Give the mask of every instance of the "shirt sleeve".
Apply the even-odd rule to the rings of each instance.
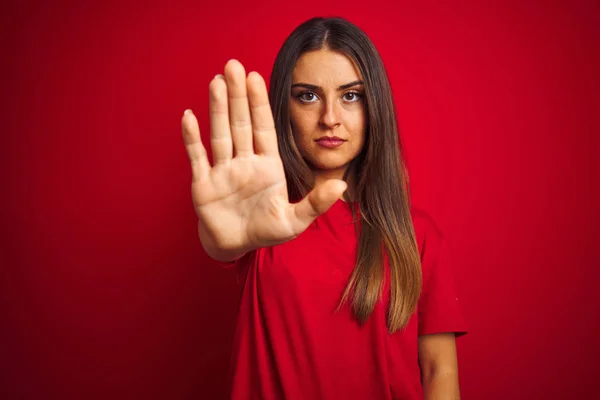
[[[421,256],[423,279],[422,291],[418,305],[418,327],[419,335],[454,332],[457,337],[467,333],[467,327],[456,290],[452,267],[448,257],[445,239],[433,221],[429,220],[422,239]]]
[[[246,253],[237,259],[229,262],[217,262],[219,266],[226,269],[230,269],[235,270],[237,277],[238,284],[244,282],[247,273],[252,264],[256,262],[258,258],[258,254],[261,249],[257,249]]]

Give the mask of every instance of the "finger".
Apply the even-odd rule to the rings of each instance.
[[[185,110],[181,123],[182,127],[182,136],[191,165],[192,171],[192,181],[204,180],[208,175],[211,168],[210,163],[209,163],[206,150],[201,141],[199,126],[196,118],[191,110]]]
[[[229,104],[229,117],[231,129],[231,134],[235,155],[249,155],[253,153],[252,127],[247,94],[245,69],[239,61],[235,60],[230,60],[225,67],[225,75]]]
[[[329,209],[336,201],[340,199],[347,188],[346,181],[335,179],[330,179],[314,188],[307,196],[298,203],[294,204],[291,209],[294,233],[299,234],[305,230],[317,217]]]
[[[214,164],[225,163],[232,159],[233,147],[230,129],[228,109],[227,92],[227,85],[222,75],[218,75],[209,83],[209,96],[210,136],[213,159]]]
[[[264,79],[256,72],[251,72],[248,76],[247,80],[248,84],[248,97],[251,114],[252,127],[255,150],[257,153],[271,155],[278,155],[277,139],[272,112]]]

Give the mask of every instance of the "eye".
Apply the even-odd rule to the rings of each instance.
[[[343,99],[348,102],[355,102],[360,101],[363,97],[363,95],[357,92],[348,92],[343,95]]]
[[[312,103],[316,101],[317,97],[315,93],[307,91],[305,91],[300,93],[299,93],[296,97],[305,103]]]

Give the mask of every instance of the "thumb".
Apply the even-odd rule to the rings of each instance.
[[[303,231],[320,215],[327,211],[336,201],[340,199],[347,188],[346,181],[335,179],[330,179],[323,183],[318,185],[303,199],[292,206],[292,211],[295,217],[294,230],[298,235]]]

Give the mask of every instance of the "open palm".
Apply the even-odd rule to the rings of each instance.
[[[275,245],[292,239],[305,230],[317,216],[326,211],[342,194],[347,187],[343,181],[331,180],[319,185],[305,198],[297,204],[289,204],[283,166],[277,147],[277,138],[265,83],[259,73],[251,72],[247,77],[243,66],[234,59],[226,64],[224,76],[218,75],[210,82],[210,137],[214,164],[210,165],[205,148],[202,143],[197,120],[189,110],[185,112],[182,121],[182,135],[192,167],[192,199],[198,218],[199,237],[209,256],[222,261],[230,261],[253,249]]]

